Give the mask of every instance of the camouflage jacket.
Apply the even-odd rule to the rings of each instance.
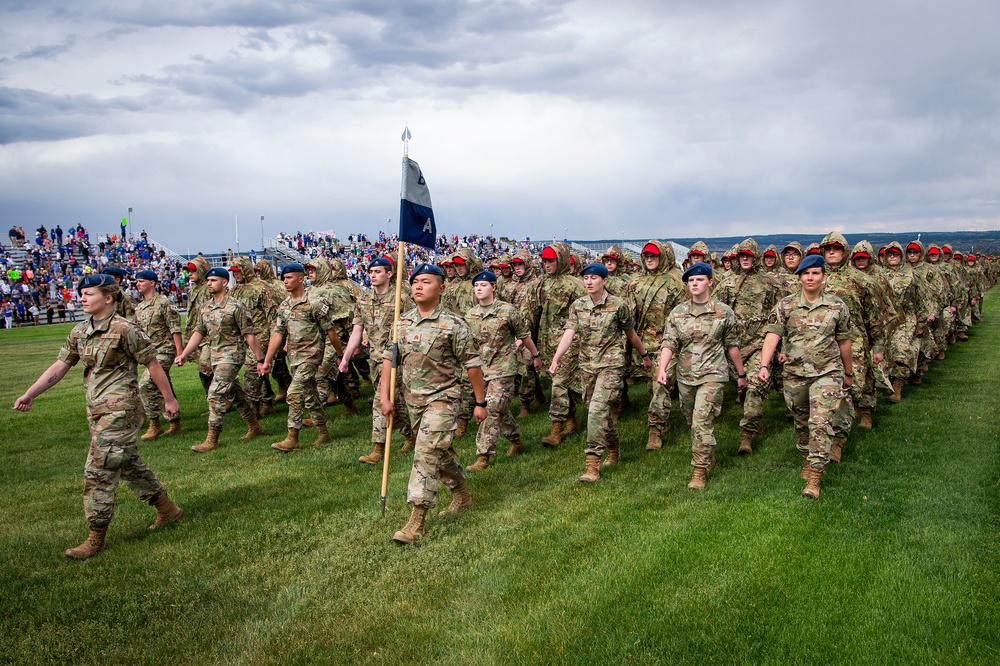
[[[327,338],[327,331],[334,327],[331,308],[323,301],[315,298],[307,291],[300,299],[294,301],[290,295],[278,309],[274,332],[284,337],[289,364],[293,368],[304,363],[310,363],[317,366],[322,362]]]
[[[137,366],[147,364],[156,358],[156,350],[140,327],[114,313],[103,320],[95,320],[91,317],[78,324],[72,329],[58,355],[58,360],[74,367],[81,359],[85,365],[84,380],[88,416],[95,416],[119,412],[142,411],[138,387]]]
[[[203,256],[197,256],[191,261],[195,266],[195,273],[191,278],[191,284],[188,292],[187,309],[187,314],[184,333],[186,338],[190,338],[196,327],[200,314],[201,308],[207,300],[211,299],[204,277],[210,267],[208,262]]]
[[[532,330],[538,331],[537,345],[543,357],[548,360],[553,357],[566,327],[566,323],[573,301],[587,295],[582,279],[569,275],[569,247],[563,243],[557,242],[551,245],[557,254],[557,269],[555,275],[542,275],[533,285],[531,300]]]
[[[257,278],[251,261],[245,257],[240,257],[235,260],[235,265],[240,266],[240,272],[245,278],[245,282],[239,282],[229,291],[229,296],[239,301],[246,307],[250,314],[257,334],[263,341],[269,338],[275,315],[274,297],[270,286]]]
[[[361,326],[373,356],[373,362],[381,363],[380,352],[391,344],[391,336],[395,302],[395,282],[390,282],[389,287],[385,294],[379,295],[373,289],[364,291],[355,308],[352,326]],[[411,310],[415,305],[407,292],[401,290],[401,313]]]
[[[523,313],[531,313],[531,299],[534,283],[538,278],[538,269],[537,262],[528,250],[522,249],[516,252],[514,256],[522,260],[526,268],[524,275],[520,276],[514,274],[505,284],[501,294],[502,299],[512,304]]]
[[[781,338],[782,352],[788,356],[784,366],[784,374],[800,377],[816,377],[836,372],[840,374],[844,371],[838,343],[852,338],[849,306],[835,295],[823,292],[815,303],[809,303],[802,292],[781,298],[769,315],[765,333],[774,333]]]
[[[738,345],[737,318],[732,308],[711,297],[707,303],[698,304],[688,299],[675,307],[668,315],[661,344],[662,348],[670,349],[676,359],[676,377],[678,382],[688,385],[698,385],[709,382],[727,382],[729,378],[729,368],[726,352],[730,348]]]
[[[462,318],[448,311],[440,303],[430,314],[422,317],[416,307],[403,314],[397,324],[399,358],[397,362],[400,369],[405,401],[409,407],[425,407],[436,400],[455,402],[461,399],[463,376],[468,369],[481,366],[478,350],[468,326]],[[390,343],[383,351],[383,360],[392,360],[392,348]]]
[[[256,333],[250,313],[242,303],[226,294],[220,301],[210,298],[201,308],[194,332],[200,333],[209,345],[212,366],[223,364],[243,365],[246,356],[244,351],[245,335]]]
[[[135,311],[137,302],[122,289],[115,297],[115,309],[117,314],[130,321],[135,321]]]
[[[319,301],[326,305],[331,319],[339,339],[344,343],[349,338],[355,304],[354,292],[347,283],[346,272],[341,276],[335,275],[328,260],[322,256],[311,261],[316,270],[316,280],[307,290],[311,298]],[[343,271],[342,261],[339,265]]]
[[[737,252],[754,252],[754,264],[750,269],[732,277],[712,293],[713,297],[729,306],[736,315],[738,344],[742,356],[745,360],[762,348],[767,317],[779,298],[779,290],[776,279],[776,274],[764,274],[761,269],[761,255],[758,244],[752,239],[746,239],[738,245]]]
[[[515,350],[515,340],[522,340],[530,335],[526,320],[518,310],[511,304],[495,300],[493,304],[485,306],[478,303],[466,313],[465,319],[469,326],[474,339],[478,344],[484,377],[487,381],[500,377],[514,377],[517,373],[517,358]]]
[[[852,324],[857,340],[874,353],[884,353],[886,345],[886,335],[890,326],[896,323],[897,315],[891,303],[883,302],[878,293],[876,284],[866,275],[849,264],[845,249],[845,260],[838,265],[827,264],[827,272],[825,293],[843,300],[849,309]]]
[[[135,321],[146,334],[159,354],[176,355],[176,349],[172,335],[181,333],[179,312],[170,300],[160,295],[155,295],[150,299],[145,299],[137,305],[135,316]]]
[[[626,335],[634,329],[633,317],[630,309],[624,300],[605,292],[599,302],[595,303],[589,294],[578,299],[572,304],[565,328],[576,332],[575,337],[579,342],[578,369],[595,374],[604,369],[625,368],[625,347]]]
[[[917,281],[912,266],[903,260],[898,266],[887,265],[884,269],[891,299],[898,314],[902,315],[902,324],[907,325],[926,320],[933,310],[934,304],[926,287]],[[886,247],[898,249],[902,254],[902,249],[898,242],[893,241]]]
[[[442,301],[446,309],[453,313],[463,317],[467,311],[477,304],[473,289],[472,278],[482,270],[482,262],[477,255],[467,248],[462,248],[454,255],[464,259],[469,269],[468,275],[464,278],[457,278],[447,285]]]
[[[652,271],[646,270],[643,264],[643,272],[629,283],[627,289],[627,302],[634,313],[635,329],[646,350],[653,356],[658,352],[668,314],[685,298],[684,284],[671,273],[675,267],[675,259],[672,245],[651,238],[645,245],[654,244],[660,251],[660,261],[656,269]],[[647,375],[651,372],[642,368],[642,359],[637,350],[633,348],[631,360],[639,374]]]

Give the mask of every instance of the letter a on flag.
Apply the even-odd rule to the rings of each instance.
[[[402,164],[402,180],[399,221],[399,237],[401,241],[415,244],[434,250],[437,234],[429,191],[419,166],[415,161],[404,156]]]

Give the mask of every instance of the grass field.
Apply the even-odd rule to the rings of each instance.
[[[983,323],[931,370],[922,387],[907,387],[902,404],[880,408],[875,431],[852,434],[842,462],[826,474],[819,501],[803,500],[793,433],[779,398],[772,395],[755,455],[736,458],[740,409],[729,400],[716,428],[719,465],[701,494],[685,490],[690,474],[690,437],[675,406],[672,431],[661,453],[644,453],[645,417],[638,406],[621,419],[624,461],[592,486],[575,481],[583,469],[583,436],[574,434],[555,452],[539,446],[549,422],[539,413],[522,425],[530,452],[469,479],[476,506],[464,515],[429,518],[426,538],[413,547],[399,548],[390,538],[410,514],[404,500],[409,460],[394,455],[387,515],[378,515],[380,470],[355,462],[370,449],[368,418],[340,419],[341,406],[329,409],[334,443],[285,456],[267,448],[284,434],[284,409],[263,421],[269,437],[239,443],[244,425],[230,413],[219,450],[202,456],[188,450],[205,437],[204,398],[193,364],[174,371],[186,434],[140,445],[140,452],[187,514],[181,523],[149,533],[153,511],[122,486],[106,552],[81,564],[61,555],[87,535],[79,498],[88,439],[79,367],[37,401],[29,415],[10,411],[13,400],[52,362],[69,326],[1,331],[0,429],[0,663],[253,664],[346,663],[454,664],[585,663],[839,663],[855,664],[1000,663],[1000,510],[998,438],[1000,423],[1000,303],[995,290]],[[457,445],[464,464],[475,457],[472,436]],[[633,399],[641,405],[645,389],[633,387]]]

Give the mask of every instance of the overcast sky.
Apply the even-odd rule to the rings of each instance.
[[[716,236],[784,232],[998,229],[1000,220],[1000,2],[693,0],[607,2],[452,0],[78,2],[49,0],[5,0],[0,7],[0,207],[4,225],[83,224],[93,231],[112,231],[131,205],[133,225],[176,251],[235,247],[235,215],[239,216],[241,249],[260,244],[262,214],[267,236],[282,230],[376,231],[398,217],[402,127],[411,129],[410,155],[420,163],[429,184],[440,233],[494,230],[497,235],[572,238]]]

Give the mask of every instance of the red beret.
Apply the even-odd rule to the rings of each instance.
[[[541,253],[541,259],[558,259],[558,256],[555,250],[550,246],[543,249]]]
[[[777,253],[773,250],[766,250],[763,256],[772,256],[776,258],[777,257]]]
[[[467,261],[461,257],[457,256],[452,259],[452,263],[461,265],[465,265]]]
[[[854,253],[852,259],[855,258],[863,258],[870,259],[870,255],[866,252],[861,251]]]
[[[927,252],[928,255],[937,255],[941,253],[940,249],[935,247],[931,247]]]
[[[642,250],[642,254],[649,254],[660,255],[661,253],[659,249],[655,244],[651,243],[646,243]]]
[[[921,247],[915,243],[911,242],[906,247],[906,251],[910,251],[913,250],[917,251],[921,251]]]

